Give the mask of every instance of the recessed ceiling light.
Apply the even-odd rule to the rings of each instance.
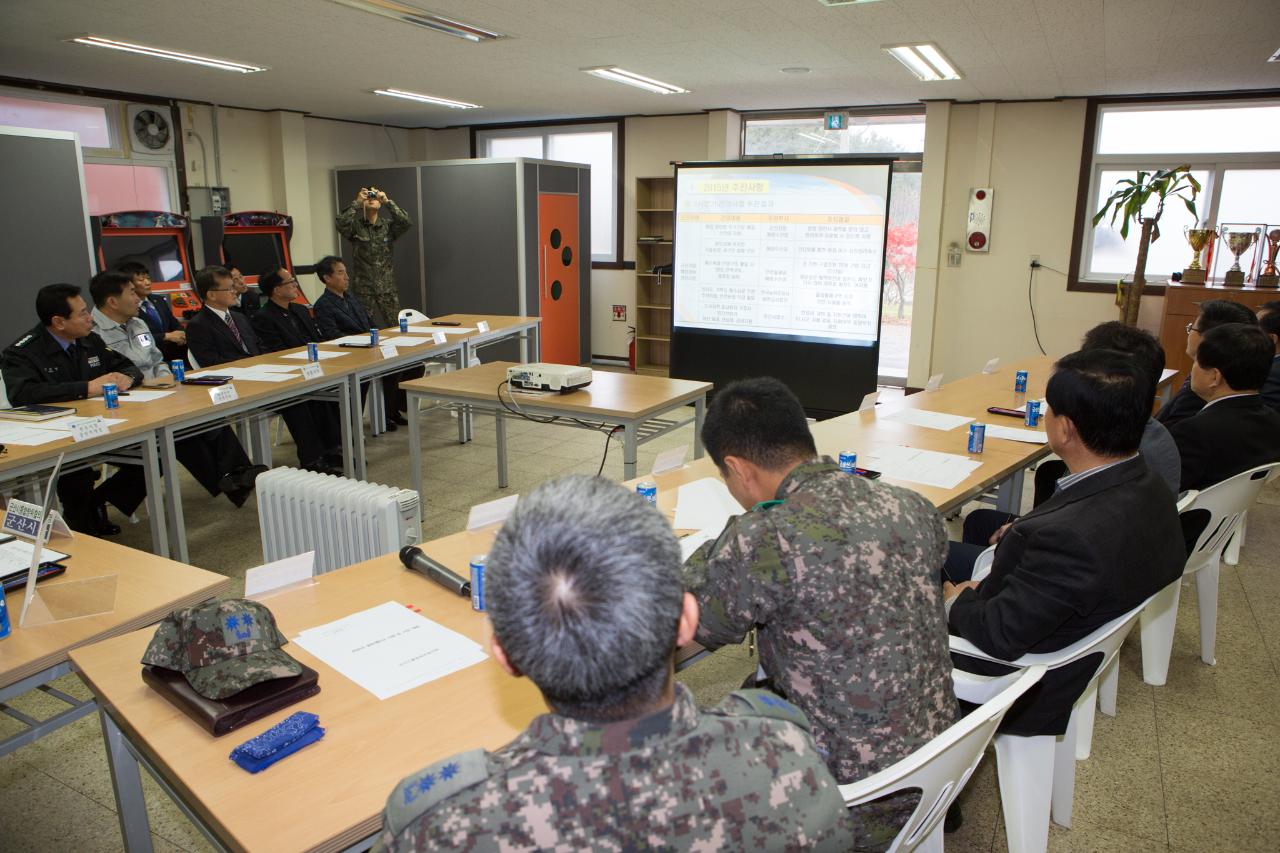
[[[456,109],[475,109],[482,108],[481,105],[396,89],[389,88],[374,90],[374,94],[394,97]]]
[[[782,73],[791,74],[804,74],[809,73],[811,69],[807,67],[795,66],[790,67],[785,67],[780,69]]]
[[[653,93],[665,95],[690,93],[687,89],[650,78],[613,66],[604,66],[579,69],[585,73],[608,80],[640,88]]]
[[[435,13],[417,6],[392,0],[330,0],[330,2],[378,15],[474,42],[491,41],[506,38],[504,34],[466,23]]]
[[[193,64],[220,70],[244,73],[253,73],[268,70],[266,66],[260,66],[147,46],[129,42],[89,35],[71,37],[68,42],[123,51],[149,57]]]
[[[935,45],[927,43],[903,45],[885,45],[882,49],[897,59],[922,81],[957,80],[963,76]]]

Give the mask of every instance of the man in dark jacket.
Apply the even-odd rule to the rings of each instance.
[[[1167,485],[1137,453],[1150,408],[1145,369],[1129,357],[1107,349],[1072,353],[1059,361],[1046,389],[1045,427],[1051,448],[1066,462],[1070,474],[1061,480],[1054,496],[1014,522],[998,543],[990,575],[980,582],[944,583],[950,630],[994,657],[1012,661],[1024,654],[1059,651],[1134,608],[1182,575],[1186,556],[1177,510]],[[1097,669],[1096,654],[1053,671],[1012,706],[1000,730],[1025,737],[1064,733],[1074,703]],[[955,655],[957,668],[984,674],[1007,672],[1006,667]]]
[[[7,394],[12,405],[44,404],[80,400],[101,395],[104,385],[114,383],[121,392],[142,381],[142,374],[128,358],[109,349],[92,330],[92,315],[78,287],[68,284],[54,284],[43,287],[36,296],[36,310],[41,322],[4,351],[2,368]],[[109,520],[104,503],[109,502],[127,516],[132,515],[146,496],[145,475],[139,466],[125,465],[96,489],[97,472],[90,468],[60,476],[56,489],[69,527],[96,536],[116,535],[121,529]]]
[[[118,266],[117,271],[130,277],[131,284],[141,301],[139,315],[148,327],[157,345],[167,360],[184,358],[186,349],[185,332],[182,325],[173,314],[170,302],[166,295],[152,293],[153,284],[149,268],[138,262],[128,262]]]
[[[1202,336],[1215,327],[1229,323],[1256,323],[1256,318],[1252,310],[1241,304],[1224,299],[1214,299],[1200,304],[1200,310],[1196,320],[1187,327],[1186,353],[1194,360]],[[1204,405],[1205,401],[1196,395],[1192,388],[1189,374],[1178,392],[1156,415],[1156,419],[1170,429],[1176,423],[1197,413]],[[1187,486],[1182,484],[1184,491]]]
[[[1270,338],[1274,351],[1267,379],[1260,392],[1263,402],[1274,411],[1280,414],[1280,300],[1268,302],[1259,307],[1257,314],[1259,326],[1266,335]]]

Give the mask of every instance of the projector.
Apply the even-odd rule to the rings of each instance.
[[[564,394],[586,387],[592,380],[592,369],[585,367],[546,363],[531,363],[512,366],[507,369],[507,380],[511,387],[529,390],[554,391]]]

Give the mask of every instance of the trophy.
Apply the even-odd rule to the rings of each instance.
[[[1181,281],[1185,284],[1203,284],[1206,279],[1206,271],[1201,264],[1201,254],[1204,248],[1219,236],[1214,228],[1194,228],[1184,226],[1184,234],[1194,253],[1191,264],[1183,270]]]
[[[1277,269],[1276,262],[1277,255],[1280,250],[1280,227],[1274,227],[1266,234],[1267,250],[1267,259],[1264,268],[1257,281],[1257,286],[1273,288],[1280,285],[1280,273]]]
[[[1244,285],[1245,274],[1240,266],[1240,256],[1249,250],[1259,238],[1262,229],[1258,228],[1252,231],[1228,231],[1224,229],[1221,236],[1228,249],[1234,256],[1234,265],[1224,274],[1223,285],[1233,287],[1239,287]]]

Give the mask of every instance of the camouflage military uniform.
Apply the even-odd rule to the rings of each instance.
[[[383,204],[376,223],[369,223],[360,202],[354,202],[335,218],[336,228],[341,235],[351,241],[352,252],[351,289],[382,327],[394,326],[397,321],[399,310],[399,298],[394,275],[392,243],[413,226],[412,219],[389,197]]]
[[[534,719],[526,732],[494,754],[477,749],[446,759],[402,780],[389,796],[378,848],[392,851],[438,849],[474,851],[595,850],[848,850],[853,840],[837,786],[814,749],[803,715],[792,705],[764,691],[738,691],[713,710],[698,710],[688,689],[678,685],[674,706],[638,719],[600,725],[549,714]]]
[[[759,626],[760,663],[779,691],[805,712],[815,739],[836,779],[847,784],[884,769],[944,731],[957,717],[939,572],[948,549],[941,516],[922,496],[908,490],[845,474],[829,457],[798,465],[780,484],[776,498],[731,521],[716,541],[704,545],[685,563],[686,584],[702,606],[697,641],[710,648],[741,641],[752,626]],[[886,828],[864,808],[855,810],[860,845],[866,836],[891,835],[909,815],[914,796],[897,802],[893,826]]]
[[[288,642],[278,629],[270,611],[259,603],[243,599],[210,602],[175,611],[161,621],[142,659],[142,663],[182,672],[192,688],[206,698],[220,700],[261,682],[301,674],[301,665],[279,648]]]

